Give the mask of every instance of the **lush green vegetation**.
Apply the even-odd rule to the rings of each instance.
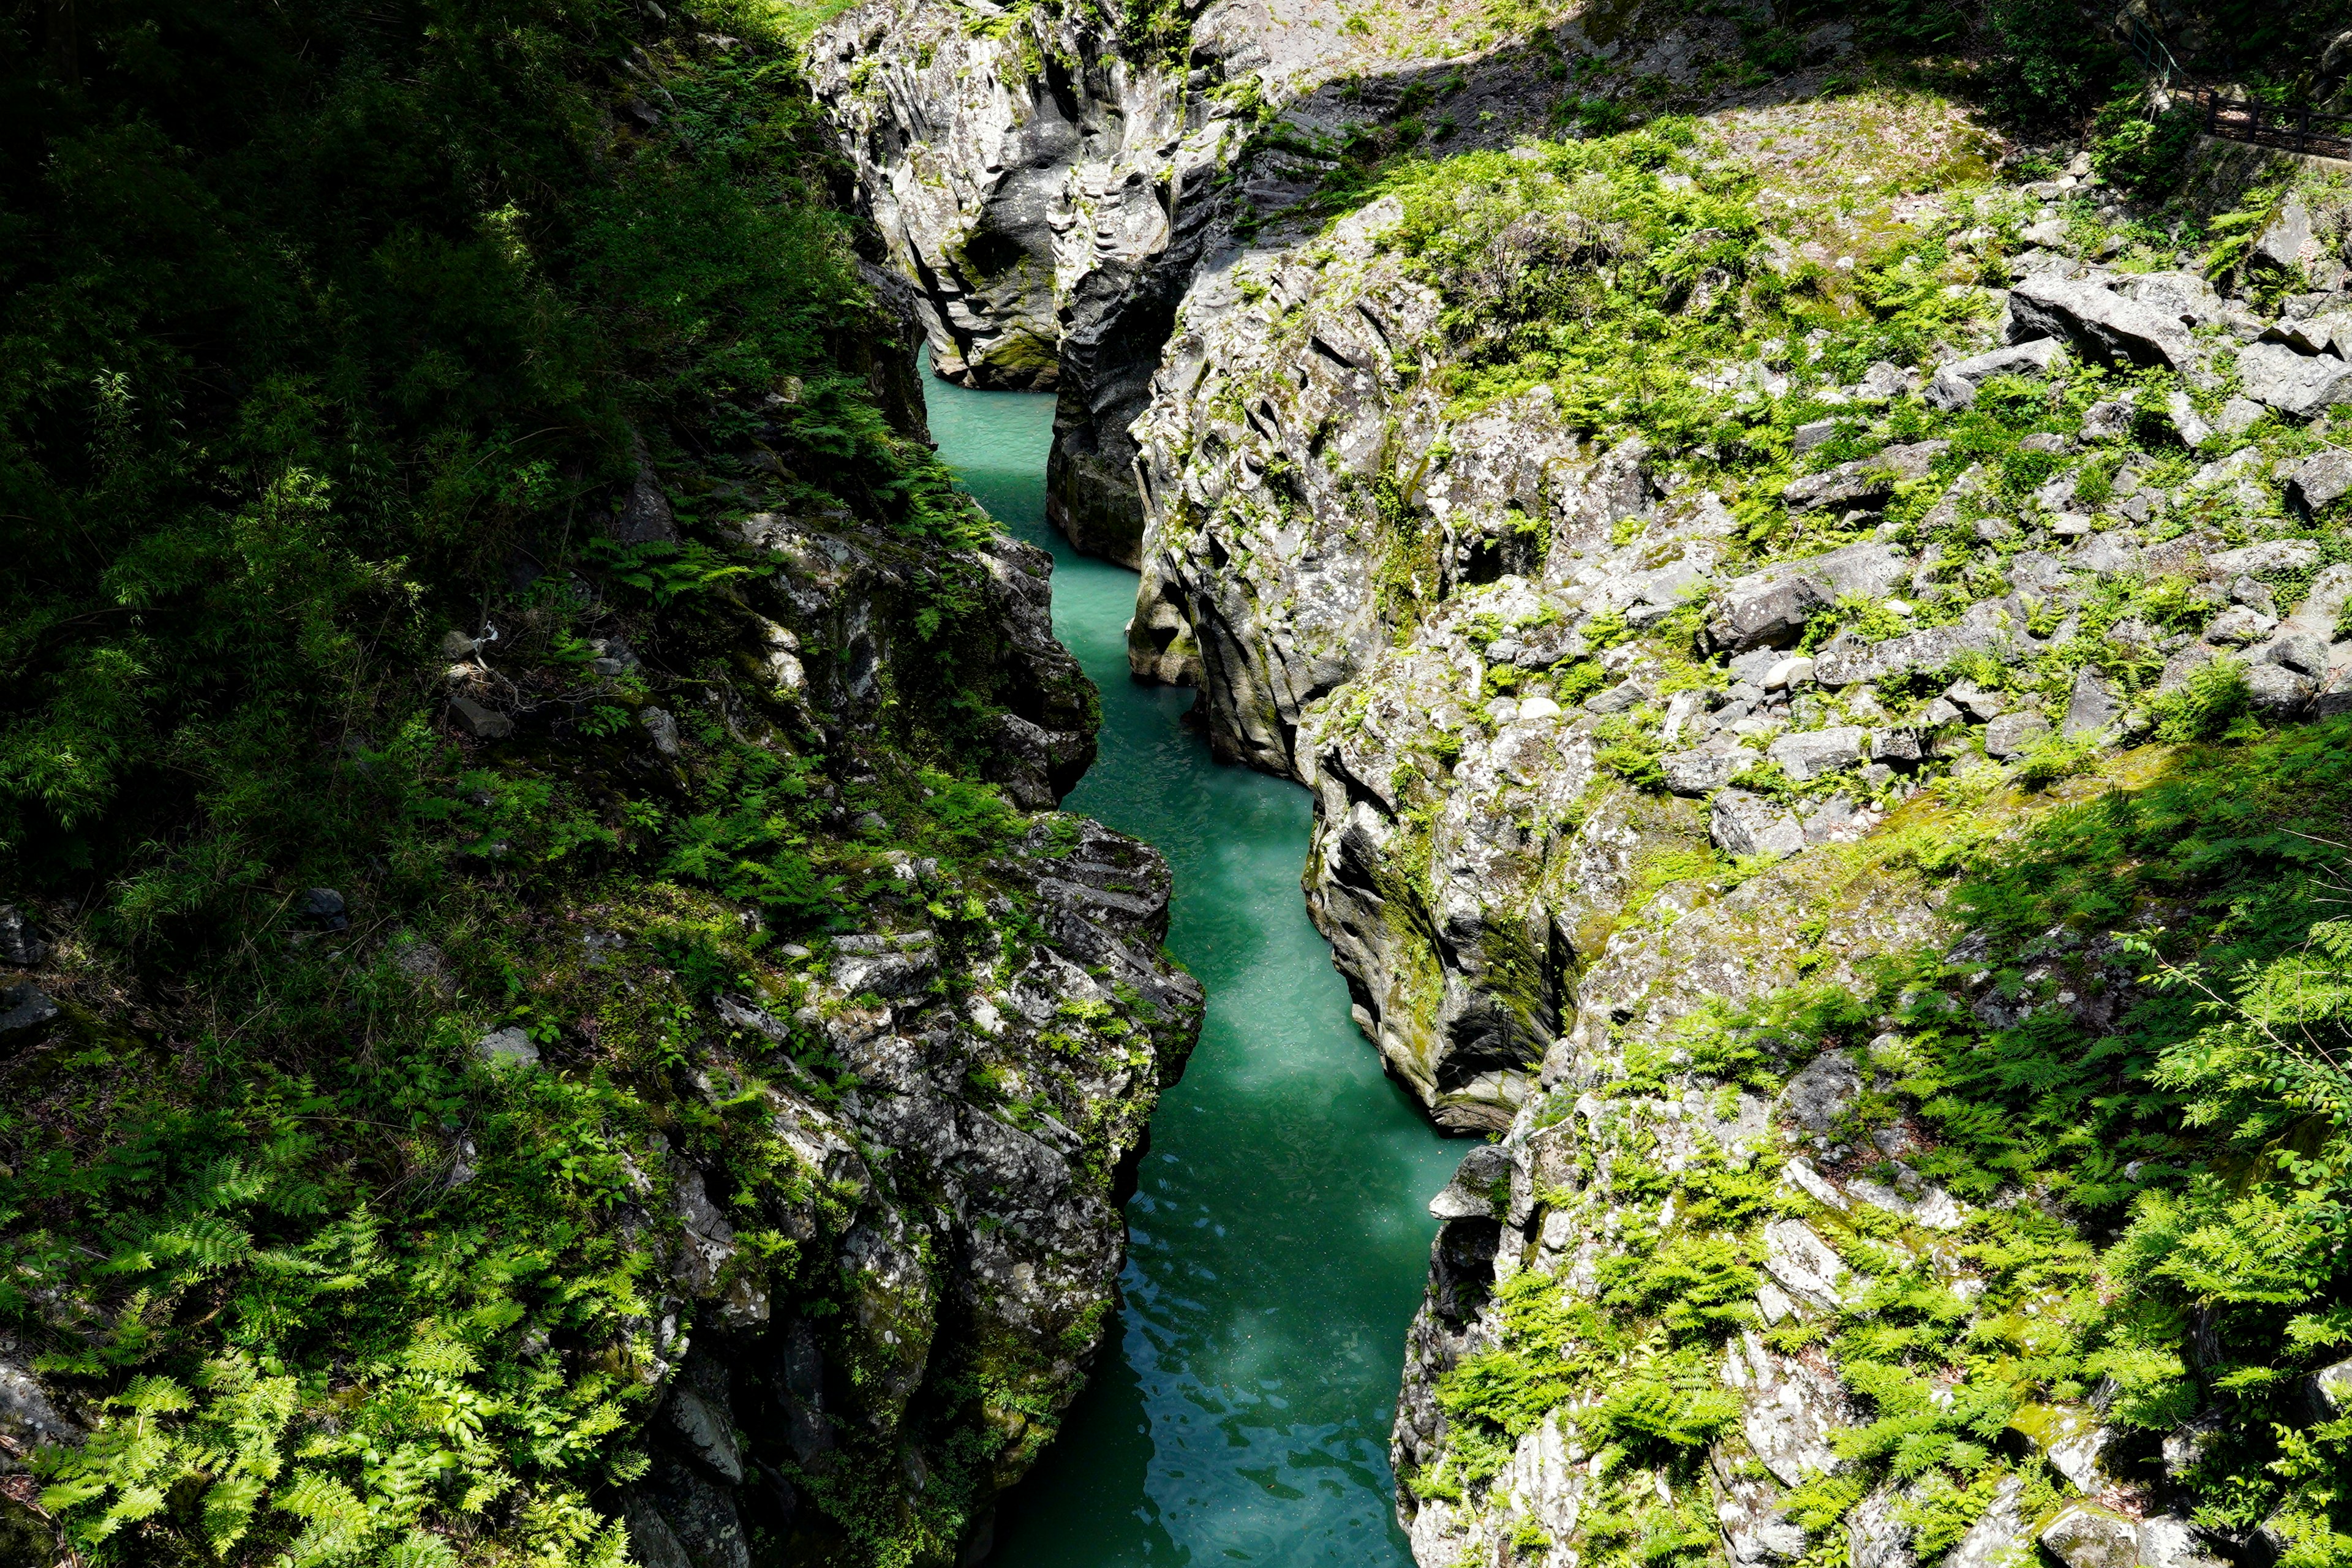
[[[1824,1349],[1861,1403],[1863,1420],[1833,1440],[1844,1466],[1796,1489],[1790,1507],[1833,1563],[1843,1546],[1832,1524],[1883,1479],[1897,1483],[1923,1558],[1949,1548],[2006,1475],[2024,1477],[2026,1515],[2053,1511],[2065,1490],[2041,1457],[2064,1407],[2099,1403],[2119,1433],[2105,1461],[2124,1480],[2164,1488],[2160,1439],[2194,1424],[2193,1458],[2174,1475],[2200,1521],[2240,1538],[2266,1524],[2299,1566],[2337,1563],[2352,1546],[2352,1416],[2317,1406],[2305,1380],[2352,1347],[2352,1273],[2343,1245],[2352,1186],[2352,1079],[2345,1068],[2352,949],[2342,918],[2351,727],[2339,721],[2242,744],[2129,753],[2111,763],[2111,784],[2042,804],[2014,786],[1987,799],[1958,783],[1913,805],[1810,893],[1817,942],[1847,890],[1911,875],[1948,885],[1960,942],[1878,961],[1861,988],[1820,984],[1684,1019],[1662,1047],[1628,1047],[1620,1079],[1590,1092],[1621,1109],[1684,1080],[1770,1093],[1823,1047],[1853,1052],[1872,1083],[1841,1129],[1848,1176],[1898,1183],[1868,1135],[1904,1129],[1908,1167],[1969,1205],[1954,1242],[1859,1202],[1834,1211],[1777,1180],[1778,1157],[1727,1160],[1704,1139],[1702,1156],[1669,1172],[1637,1120],[1587,1146],[1581,1179],[1603,1176],[1622,1224],[1591,1298],[1532,1270],[1502,1288],[1503,1346],[1463,1362],[1440,1388],[1457,1426],[1444,1468],[1416,1483],[1435,1493],[1477,1484],[1550,1409],[1601,1387],[1607,1398],[1564,1413],[1638,1500],[1638,1466],[1690,1475],[1706,1443],[1732,1430],[1738,1408],[1717,1381],[1727,1340],[1747,1328],[1783,1352]],[[1802,1216],[1863,1279],[1842,1310],[1768,1328],[1752,1315],[1764,1223]]]
[[[0,1313],[25,1355],[101,1421],[85,1450],[44,1458],[42,1502],[85,1563],[618,1563],[625,1545],[610,1489],[646,1470],[637,1432],[677,1328],[654,1321],[678,1157],[703,1168],[738,1236],[728,1281],[821,1320],[857,1289],[829,1259],[844,1202],[761,1111],[769,1082],[824,1103],[846,1085],[815,1030],[728,1037],[704,1006],[714,991],[747,992],[789,1017],[809,978],[782,939],[908,907],[950,950],[994,935],[981,865],[1020,823],[975,769],[1009,680],[971,545],[988,527],[908,427],[896,331],[859,284],[832,155],[780,38],[791,20],[714,4],[676,17],[614,0],[236,5],[84,3],[69,81],[25,8],[0,20],[0,892],[45,922],[59,951],[43,979],[68,1014],[55,1038],[0,1066]],[[775,641],[750,593],[775,566],[727,526],[753,509],[833,519],[886,558],[874,629],[896,646],[869,747],[744,663]],[[982,1436],[976,1405],[1035,1405],[1034,1370],[998,1348],[949,1350],[923,1440],[947,1455],[919,1514],[864,1489],[862,1456],[805,1483],[803,1523],[852,1562],[949,1552],[1005,1438]],[[511,742],[483,747],[451,723],[444,668],[480,639],[486,695],[518,725]],[[679,523],[678,544],[603,542],[643,456]],[[557,1073],[486,1067],[474,1041],[499,1026],[524,1031]],[[939,864],[919,888],[898,869],[913,855]],[[848,650],[801,646],[813,670]]]

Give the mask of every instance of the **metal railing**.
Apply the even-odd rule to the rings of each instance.
[[[2294,153],[2337,158],[2352,158],[2352,115],[2326,112],[2305,106],[2284,108],[2231,97],[2214,88],[2186,87],[2173,90],[2173,102],[2197,110],[2204,134]]]

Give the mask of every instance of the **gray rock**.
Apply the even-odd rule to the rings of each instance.
[[[1801,1131],[1816,1138],[1827,1137],[1857,1100],[1863,1089],[1861,1075],[1853,1057],[1843,1049],[1824,1051],[1788,1081],[1778,1103],[1778,1110]]]
[[[2226,436],[2234,437],[2242,435],[2264,416],[2266,412],[2263,405],[2245,397],[2233,395],[2227,400],[2214,422],[2215,427]]]
[[[2105,1510],[2076,1504],[2062,1511],[2039,1535],[2041,1543],[2069,1568],[2138,1568],[2137,1530],[2132,1521]]]
[[[2141,1521],[2136,1530],[2138,1568],[2227,1568],[2223,1559],[2206,1548],[2201,1533],[2189,1521],[2169,1515],[2155,1515]]]
[[[2278,271],[2288,271],[2301,265],[2313,240],[2313,227],[2309,209],[2300,195],[2290,195],[2256,242],[2247,258],[2254,268]]]
[[[1826,647],[1817,661],[1816,679],[1824,686],[1840,687],[1861,681],[1874,682],[1917,668],[1932,668],[1948,664],[1960,652],[1974,650],[1997,651],[2011,640],[2008,612],[1998,600],[1973,605],[1956,625],[1929,628],[1850,648]]]
[[[2291,417],[2305,420],[2331,406],[2352,402],[2352,364],[2329,355],[2306,356],[2284,344],[2254,343],[2240,348],[2238,366],[2245,395]]]
[[[1849,1568],[1915,1568],[1916,1559],[1912,1548],[1915,1528],[1894,1515],[1896,1495],[1891,1487],[1880,1487],[1848,1511],[1846,1521]]]
[[[1872,728],[1868,734],[1868,752],[1874,761],[1885,763],[1914,763],[1924,760],[1927,753],[1919,729],[1906,726]]]
[[[2327,641],[2315,634],[2289,629],[2274,638],[2264,651],[2263,658],[2315,680],[2324,678],[2327,671],[2329,658]]]
[[[2308,675],[2272,663],[2256,663],[2246,667],[2246,690],[2256,712],[2275,724],[2303,718],[2320,685]]]
[[[1793,813],[1761,796],[1727,787],[1712,797],[1709,820],[1710,837],[1717,847],[1733,855],[1791,854],[1804,847],[1804,830]]]
[[[2077,671],[2062,729],[2063,738],[2071,741],[2092,735],[2105,735],[2121,715],[2125,705],[2120,696],[2095,668],[2087,666]]]
[[[346,901],[338,890],[326,888],[309,889],[298,906],[298,912],[308,921],[327,930],[341,931],[349,927]]]
[[[2352,1408],[2352,1358],[2319,1370],[2306,1381],[2305,1387],[2309,1404],[2323,1420],[2331,1419]]]
[[[1944,1560],[1943,1568],[2005,1568],[2025,1535],[2020,1503],[2023,1488],[2023,1480],[2013,1476],[2002,1480],[1990,1506]]]
[[[2116,293],[2150,308],[2189,328],[2210,324],[2225,319],[2226,304],[2207,280],[2192,272],[2168,271],[2119,277],[2110,284]]]
[[[2001,715],[1987,724],[1984,745],[1988,753],[2003,761],[2023,754],[2050,732],[2049,721],[2037,712],[2021,711]]]
[[[515,723],[509,717],[493,710],[462,694],[453,694],[449,700],[461,728],[469,735],[481,740],[499,740],[511,736]]]
[[[50,952],[50,944],[39,938],[35,924],[16,905],[0,905],[0,963],[21,969],[36,968],[45,962]]]
[[[639,1568],[698,1568],[645,1489],[631,1487],[622,1493],[620,1502],[621,1516],[628,1532],[631,1561]]]
[[[2088,441],[2109,441],[2126,439],[2133,431],[2137,419],[2137,407],[2128,399],[2109,399],[2095,403],[2085,409],[2080,434],[2082,439]]]
[[[1507,1207],[1512,1163],[1510,1151],[1499,1145],[1483,1145],[1465,1153],[1450,1183],[1428,1205],[1431,1215],[1442,1221],[1499,1217],[1497,1209]]]
[[[2256,576],[2306,571],[2316,565],[2322,555],[2322,545],[2316,540],[2286,540],[2267,542],[2209,555],[2208,563],[2211,576],[2224,580],[2242,574]]]
[[[1628,679],[1589,698],[1584,706],[1591,711],[1606,715],[1628,710],[1649,700],[1653,693],[1650,688],[1640,679]]]
[[[664,709],[657,706],[649,706],[640,710],[638,720],[651,740],[656,752],[667,758],[680,755],[680,733],[675,718]]]
[[[2167,416],[2183,443],[2192,448],[2200,447],[2214,435],[2212,427],[2197,411],[2193,403],[2186,392],[2176,389],[2167,395],[2166,404]]]
[[[607,530],[615,542],[625,545],[658,542],[675,543],[679,538],[675,518],[643,439],[633,435],[634,453],[637,473]]]
[[[60,1016],[60,1010],[48,995],[29,980],[0,990],[0,1037],[8,1037],[13,1045],[19,1037],[27,1037]]]
[[[2305,717],[2312,720],[2330,718],[2352,711],[2352,662],[2332,668],[2327,677],[2319,683],[2305,710]]]
[[[1767,754],[1782,767],[1790,778],[1800,783],[1856,766],[1867,758],[1867,731],[1859,727],[1847,726],[1787,734],[1773,742]]]
[[[21,1457],[38,1447],[76,1443],[83,1435],[79,1425],[58,1411],[49,1395],[31,1373],[8,1361],[0,1361],[0,1437],[7,1438],[14,1455]]]
[[[2186,371],[2194,362],[2193,344],[2179,321],[2156,308],[2125,298],[2094,282],[2072,281],[2043,274],[2024,279],[2011,291],[2008,338],[2013,343],[2052,337],[2063,340],[2082,359],[2099,363],[2125,363]]]
[[[1948,448],[1948,441],[1933,440],[1889,447],[1872,457],[1843,464],[1822,473],[1799,479],[1784,488],[1783,498],[1791,508],[1801,510],[1876,510],[1893,498],[1898,481],[1926,478],[1937,456]]]
[[[1979,687],[1972,680],[1964,679],[1955,682],[1944,694],[1946,699],[1958,706],[1970,718],[1979,722],[1989,722],[2007,711],[2010,706],[2010,700],[2006,693]]]
[[[692,1387],[682,1384],[672,1386],[662,1411],[664,1425],[693,1456],[723,1480],[739,1485],[744,1479],[744,1469],[735,1439],[731,1417],[727,1406],[708,1402]]]
[[[1828,1439],[1851,1420],[1847,1404],[1833,1377],[1801,1361],[1770,1352],[1751,1339],[1748,1361],[1755,1374],[1755,1385],[1747,1391],[1742,1430],[1758,1459],[1784,1485],[1798,1485],[1811,1474],[1836,1470],[1841,1464]],[[1782,1221],[1780,1226],[1811,1234],[1797,1221]]]
[[[1880,361],[1869,365],[1854,389],[1855,401],[1873,404],[1883,404],[1913,389],[1917,384],[1917,374],[1890,362]]]
[[[2044,376],[2064,354],[2066,345],[2057,338],[2046,337],[2016,343],[1939,367],[1924,395],[1924,400],[1936,408],[1951,411],[1973,405],[1981,384],[1997,375]]]
[[[1706,795],[1722,788],[1759,763],[1759,754],[1739,746],[1717,750],[1696,750],[1667,754],[1661,759],[1661,767],[1670,790],[1680,795]]]
[[[2126,532],[2116,531],[2093,534],[2082,540],[2066,555],[2066,564],[2072,569],[2091,572],[2104,577],[2136,572],[2141,569],[2141,554]]]
[[[2314,516],[2352,490],[2352,453],[2331,447],[2305,459],[2290,473],[2285,490],[2287,501],[2308,516]]]
[[[510,1026],[487,1034],[476,1042],[476,1057],[493,1068],[503,1068],[538,1066],[541,1058],[538,1047],[522,1027]]]
[[[1810,422],[1797,426],[1792,433],[1792,451],[1800,456],[1837,437],[1843,422],[1833,417]]]
[[[1787,646],[1797,639],[1812,615],[1829,606],[1835,599],[1821,582],[1801,573],[1750,574],[1725,584],[1708,630],[1717,647],[1735,651]]]
[[[2221,647],[2242,647],[2267,638],[2277,625],[2276,618],[2247,605],[2237,605],[2222,612],[2207,627],[2203,635],[2206,642]]]

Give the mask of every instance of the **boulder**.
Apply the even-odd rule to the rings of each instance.
[[[1996,375],[2045,376],[2065,352],[2065,344],[2053,336],[2020,342],[1939,367],[1923,396],[1930,405],[1948,412],[1973,405],[1981,384]]]
[[[1851,1272],[1842,1258],[1814,1230],[1801,1220],[1790,1218],[1775,1221],[1765,1227],[1765,1269],[1792,1298],[1827,1310],[1843,1301],[1852,1287],[1848,1283]]]
[[[2111,285],[2118,294],[2179,321],[2183,327],[2193,328],[2224,320],[2226,306],[2207,280],[2194,273],[2166,271],[2123,277]]]
[[[1759,573],[1733,580],[1722,588],[1708,633],[1717,647],[1734,651],[1784,646],[1798,639],[1811,616],[1835,601],[1822,583],[1801,573],[1779,574]]]
[[[1463,1157],[1451,1182],[1428,1205],[1430,1214],[1442,1222],[1469,1219],[1495,1219],[1499,1206],[1507,1206],[1512,1167],[1510,1152],[1505,1146],[1489,1144],[1475,1148]]]
[[[2314,516],[2352,490],[2352,453],[2331,447],[2307,458],[2290,472],[2284,491],[2289,503],[2309,516]]]
[[[2326,639],[2313,633],[2290,629],[2274,637],[2263,653],[2263,661],[2282,666],[2298,674],[2315,680],[2326,677],[2328,666],[2328,645]]]
[[[2204,633],[2204,641],[2221,647],[2242,647],[2266,639],[2277,625],[2275,618],[2248,605],[2237,605],[2224,611],[2209,625]]]
[[[2138,572],[2142,564],[2141,553],[2126,531],[2116,531],[2104,533],[2095,533],[2083,539],[2068,553],[2064,562],[2071,569],[2094,573],[2103,577]]]
[[[2187,1520],[2162,1514],[2141,1521],[2137,1531],[2138,1568],[2226,1568],[2223,1560],[2209,1550],[2197,1528]]]
[[[2275,574],[2301,573],[2317,565],[2322,553],[2322,544],[2315,540],[2271,541],[2211,554],[2207,559],[2211,576],[2226,581],[2242,575],[2261,577]]]
[[[476,1042],[475,1050],[477,1057],[487,1065],[494,1068],[534,1067],[540,1063],[540,1050],[526,1031],[519,1026],[508,1026],[487,1034]]]
[[[2322,1369],[2305,1381],[2307,1401],[2315,1415],[2323,1421],[2334,1419],[2352,1407],[2352,1358]]]
[[[2352,402],[2352,364],[2329,355],[2306,356],[2284,344],[2257,342],[2241,347],[2236,360],[2245,395],[2293,418],[2306,419],[2333,405]]]
[[[2212,427],[2198,412],[2187,393],[2177,389],[2167,395],[2166,405],[2167,416],[2183,443],[2192,448],[2201,447],[2214,433]]]
[[[633,433],[633,456],[636,464],[636,475],[607,527],[614,542],[624,545],[662,542],[676,543],[679,537],[675,519],[644,440]]]
[[[23,969],[37,968],[50,952],[50,944],[39,938],[34,922],[15,905],[0,905],[0,964]]]
[[[1712,842],[1726,852],[1736,855],[1791,854],[1804,847],[1804,829],[1792,812],[1760,795],[1727,787],[1713,796],[1708,826]]]
[[[2049,721],[2038,712],[2017,712],[2000,715],[1986,725],[1985,746],[1988,754],[2007,761],[2022,754],[2050,732]]]
[[[2121,440],[2130,436],[2137,420],[2137,408],[2130,400],[2118,398],[2100,401],[2085,409],[2080,433],[2082,439],[2093,441]]]
[[[1931,668],[1947,664],[1963,650],[1996,650],[2009,639],[2006,612],[1999,602],[1990,601],[1972,605],[1956,625],[1927,629],[1854,647],[1825,649],[1817,661],[1815,679],[1824,686],[1840,687],[1860,681],[1876,681],[1916,668]]]
[[[2290,195],[2254,244],[2247,260],[2255,268],[2285,272],[2301,265],[2314,237],[2310,212],[2300,195]]]
[[[2264,660],[2246,667],[2246,691],[2253,701],[2254,711],[2277,724],[2287,720],[2298,720],[2312,703],[2312,694],[2320,687],[2309,675]]]
[[[1757,752],[1736,747],[1721,750],[1695,750],[1665,755],[1660,763],[1669,789],[1675,794],[1692,796],[1707,795],[1724,787],[1760,762]]]
[[[308,889],[298,907],[299,914],[308,921],[325,930],[341,931],[349,927],[346,901],[338,890],[320,887]]]
[[[2101,735],[2107,731],[2123,712],[2124,703],[2113,688],[2095,668],[2085,666],[2077,672],[2062,729],[2063,738],[2071,741],[2088,735]]]
[[[1799,1130],[1817,1139],[1829,1136],[1862,1091],[1862,1078],[1853,1057],[1843,1049],[1824,1051],[1788,1081],[1776,1108]]]
[[[30,1037],[59,1016],[59,1009],[52,999],[34,983],[26,981],[0,990],[0,1037],[12,1041]]]
[[[2011,1563],[2025,1535],[2020,1503],[2023,1488],[2022,1479],[2013,1476],[2001,1482],[1991,1503],[1944,1560],[1943,1568],[1992,1568]]]
[[[1934,440],[1888,447],[1878,454],[1795,480],[1784,489],[1783,499],[1795,510],[1876,510],[1894,497],[1898,481],[1927,477],[1936,458],[1949,447],[1948,441]]]
[[[513,719],[491,710],[462,694],[453,694],[449,700],[459,725],[468,735],[480,740],[499,740],[510,736],[514,729]]]
[[[1895,1494],[1890,1487],[1881,1487],[1854,1506],[1846,1516],[1849,1568],[1914,1568],[1916,1558],[1912,1550],[1915,1527],[1895,1516]]]
[[[680,733],[675,718],[659,706],[650,706],[639,711],[639,722],[648,734],[657,752],[666,757],[675,757],[680,754]]]
[[[2187,370],[2195,361],[2191,339],[2178,319],[2154,307],[2124,297],[2096,283],[2063,279],[2043,273],[2022,279],[2010,294],[2007,338],[2014,344],[2043,338],[2061,338],[2085,361]]]
[[[84,1435],[73,1420],[60,1413],[38,1381],[28,1372],[7,1361],[0,1361],[0,1435],[19,1457],[39,1447],[77,1443]]]
[[[2041,1543],[2069,1568],[2138,1568],[2138,1531],[2132,1521],[2107,1510],[2077,1504],[2065,1509],[2039,1534]]]
[[[1867,732],[1860,727],[1843,726],[1784,735],[1773,742],[1767,752],[1772,762],[1778,763],[1790,778],[1801,783],[1858,765],[1867,758]]]

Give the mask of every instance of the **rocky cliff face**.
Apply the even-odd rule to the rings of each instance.
[[[1213,182],[1243,128],[1213,108],[1175,60],[1123,50],[1091,17],[1037,7],[985,19],[930,4],[871,4],[849,12],[818,35],[811,47],[813,82],[838,124],[893,267],[914,282],[936,372],[968,385],[1059,390],[1048,499],[1054,519],[1083,550],[1132,564],[1136,532],[1124,425],[1131,418],[1188,268],[1225,202]]]
[[[650,1472],[623,1504],[639,1561],[653,1568],[726,1568],[867,1553],[892,1541],[930,1562],[986,1549],[993,1497],[1025,1473],[1083,1384],[1115,1306],[1126,1233],[1120,1211],[1160,1090],[1178,1077],[1200,1026],[1200,987],[1163,956],[1170,879],[1156,853],[1051,805],[1092,757],[1092,693],[1048,628],[1050,561],[1033,548],[997,539],[979,557],[1016,688],[1034,693],[1035,718],[1008,712],[991,772],[1029,810],[974,879],[900,849],[881,851],[867,928],[788,947],[769,996],[719,994],[688,1077],[714,1112],[760,1106],[782,1158],[761,1183],[713,1202],[722,1173],[672,1160],[667,1172],[677,1227],[666,1294],[651,1312],[665,1340]],[[912,676],[896,592],[936,563],[892,539],[757,514],[740,526],[778,570],[749,600],[775,617],[760,648],[766,699],[835,725],[877,774],[893,770],[874,720]],[[789,1239],[797,1289],[769,1279],[773,1260],[738,1237],[753,1221]],[[777,1055],[816,1066],[773,1075]]]
[[[1471,5],[1440,6],[1412,30],[1365,27],[1343,4],[1273,7],[1255,0],[1220,0],[1194,16],[1182,37],[1129,40],[1086,9],[1043,6],[984,13],[916,0],[870,0],[823,28],[810,44],[811,80],[839,130],[895,271],[914,284],[936,371],[968,385],[1058,390],[1055,432],[1048,475],[1048,514],[1081,551],[1138,567],[1144,515],[1136,492],[1131,423],[1142,413],[1185,291],[1203,262],[1232,248],[1237,221],[1251,233],[1315,195],[1361,128],[1442,98],[1466,146],[1507,138],[1556,97],[1541,58],[1492,53],[1497,39]]]
[[[1422,1563],[1576,1561],[1677,1535],[1696,1557],[1793,1561],[1832,1535],[1855,1563],[1994,1563],[2039,1537],[2067,1563],[2191,1563],[2277,1548],[2187,1519],[2201,1500],[2195,1465],[2068,1391],[2002,1411],[2020,1453],[1971,1483],[1869,1464],[1869,1437],[1905,1409],[1856,1341],[1832,1357],[1815,1348],[1882,1310],[1871,1279],[1928,1279],[1956,1304],[1932,1334],[1940,1345],[1998,1338],[2025,1301],[1977,1247],[1993,1228],[1916,1160],[1940,1134],[1912,1068],[1928,1004],[1964,1009],[1979,1039],[2025,1026],[2036,1005],[1979,988],[2005,966],[2076,1029],[2119,1028],[2134,979],[2112,933],[1996,935],[1956,925],[1916,871],[1918,839],[1954,832],[1941,802],[2081,767],[2105,745],[2331,718],[2349,702],[2342,505],[2352,472],[2332,443],[2352,391],[2331,328],[2348,305],[2341,205],[2322,191],[2278,205],[2231,290],[2102,236],[2127,214],[2063,204],[2081,183],[1990,187],[1960,167],[1964,121],[1854,102],[1721,115],[1675,165],[1635,181],[1666,201],[1756,178],[1746,264],[1668,272],[1645,331],[1678,343],[1669,375],[1715,402],[1711,437],[1663,449],[1631,407],[1652,395],[1564,350],[1531,390],[1478,379],[1479,334],[1530,272],[1623,263],[1594,165],[1531,150],[1454,185],[1365,207],[1310,242],[1221,257],[1196,279],[1139,434],[1149,528],[1131,658],[1139,675],[1198,683],[1213,745],[1318,791],[1307,893],[1370,1036],[1444,1126],[1503,1133],[1444,1194],[1429,1298],[1412,1334],[1394,1454],[1402,1509]],[[1873,970],[1924,952],[1970,976],[1956,992],[1905,992],[1835,1029],[1805,1032],[1752,1076],[1694,1066],[1706,1021],[1812,987],[1873,995]],[[1906,276],[1927,338],[1907,364],[1843,346],[1832,318],[1779,315],[1780,283],[1811,269]],[[1790,141],[1872,149],[1840,175],[1901,193],[1874,210],[1827,194]],[[1717,1247],[1726,1277],[1705,1363],[1674,1358],[1676,1292],[1706,1292]],[[1757,1218],[1708,1218],[1718,1165],[1756,1183]],[[2010,794],[1962,833],[2022,834],[2039,802]],[[1688,256],[1724,233],[1722,208],[1643,243]],[[1696,310],[1746,328],[1720,338],[1673,327]],[[1957,1372],[1933,1400],[1990,1398]],[[2070,1209],[2056,1233],[2084,1246],[2094,1220]]]

